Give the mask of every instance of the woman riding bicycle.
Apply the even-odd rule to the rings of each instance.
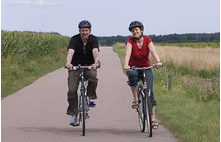
[[[127,72],[127,75],[129,79],[129,85],[133,94],[134,100],[132,104],[132,106],[133,110],[138,108],[138,98],[137,91],[138,87],[137,86],[139,79],[139,78],[142,74],[143,73],[137,70],[130,70],[130,67],[134,66],[137,67],[147,67],[151,66],[150,64],[149,57],[149,53],[152,53],[151,54],[156,61],[156,67],[159,68],[163,65],[162,64],[158,55],[156,52],[155,47],[150,37],[146,36],[143,35],[144,27],[142,23],[138,21],[132,21],[129,26],[129,30],[132,34],[132,37],[129,37],[127,41],[126,48],[125,63],[124,68]],[[153,112],[152,119],[152,123],[153,129],[157,129],[158,125],[155,118],[155,108],[156,102],[154,98],[153,89],[153,77],[152,70],[150,69],[145,71],[145,73],[147,77],[146,81],[148,86],[151,91],[150,95]]]

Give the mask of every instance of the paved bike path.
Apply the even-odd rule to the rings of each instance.
[[[82,137],[82,127],[73,127],[69,126],[70,117],[66,115],[67,100],[66,96],[67,88],[67,70],[62,68],[50,73],[34,82],[34,83],[7,97],[1,101],[1,137],[2,142],[14,142],[16,141],[27,142],[88,142],[86,141],[95,142],[135,142],[137,141],[142,142],[146,141],[153,142],[177,142],[178,140],[162,125],[160,125],[159,129],[153,131],[153,137],[151,138],[147,137],[147,132],[142,133],[139,129],[137,114],[135,110],[131,109],[132,95],[129,88],[126,83],[127,79],[126,75],[123,73],[120,61],[118,55],[112,51],[112,47],[101,47],[100,57],[101,63],[101,67],[98,71],[98,79],[99,79],[97,92],[98,94],[97,104],[96,108],[92,108],[90,111],[90,118],[86,120],[86,136]]]

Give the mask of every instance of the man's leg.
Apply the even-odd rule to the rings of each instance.
[[[85,78],[89,79],[88,80],[87,93],[87,95],[89,98],[90,99],[89,106],[92,107],[96,105],[94,100],[91,99],[97,99],[97,97],[96,90],[98,81],[97,76],[97,71],[92,70],[88,70],[86,71],[85,72]]]
[[[69,115],[73,115],[78,114],[78,98],[77,91],[79,83],[80,78],[79,76],[80,72],[78,69],[77,71],[69,70],[68,73],[68,89],[67,98],[69,105],[67,109],[67,114]]]
[[[90,70],[86,70],[88,71],[85,71],[85,77],[88,81],[87,92],[87,96],[92,99],[97,99],[97,97],[96,90],[98,81],[97,76],[97,71]]]

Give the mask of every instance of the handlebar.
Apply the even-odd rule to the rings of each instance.
[[[152,68],[157,68],[157,67],[154,63],[152,66],[146,67],[137,67],[133,66],[129,69],[134,70],[136,69],[137,70],[146,70]],[[164,65],[160,66],[163,67],[163,66]]]
[[[90,69],[88,70],[92,69],[92,66],[83,66],[80,64],[77,65],[79,66],[72,66],[72,69],[68,69],[71,70],[84,69]],[[101,66],[101,63],[98,59],[98,68],[102,67]],[[68,61],[65,61],[64,64],[64,68],[67,69],[66,66],[66,62]]]
[[[147,67],[137,67],[133,66],[129,69],[136,70],[134,69],[139,70],[146,70],[152,68],[156,68],[156,65],[152,64],[154,65]]]
[[[93,67],[91,66],[83,66],[79,64],[78,66],[73,66],[71,67],[73,68],[68,70],[72,70],[85,69],[89,69],[89,70]],[[66,68],[66,66],[63,67]]]
[[[83,66],[79,65],[77,66],[73,66],[71,70],[84,69],[89,69],[89,70],[93,67],[91,66]]]

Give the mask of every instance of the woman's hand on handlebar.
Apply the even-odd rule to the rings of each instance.
[[[157,62],[156,67],[157,69],[163,66],[164,65],[160,62]]]
[[[126,71],[130,70],[130,66],[129,65],[125,65],[124,67],[125,71]]]

